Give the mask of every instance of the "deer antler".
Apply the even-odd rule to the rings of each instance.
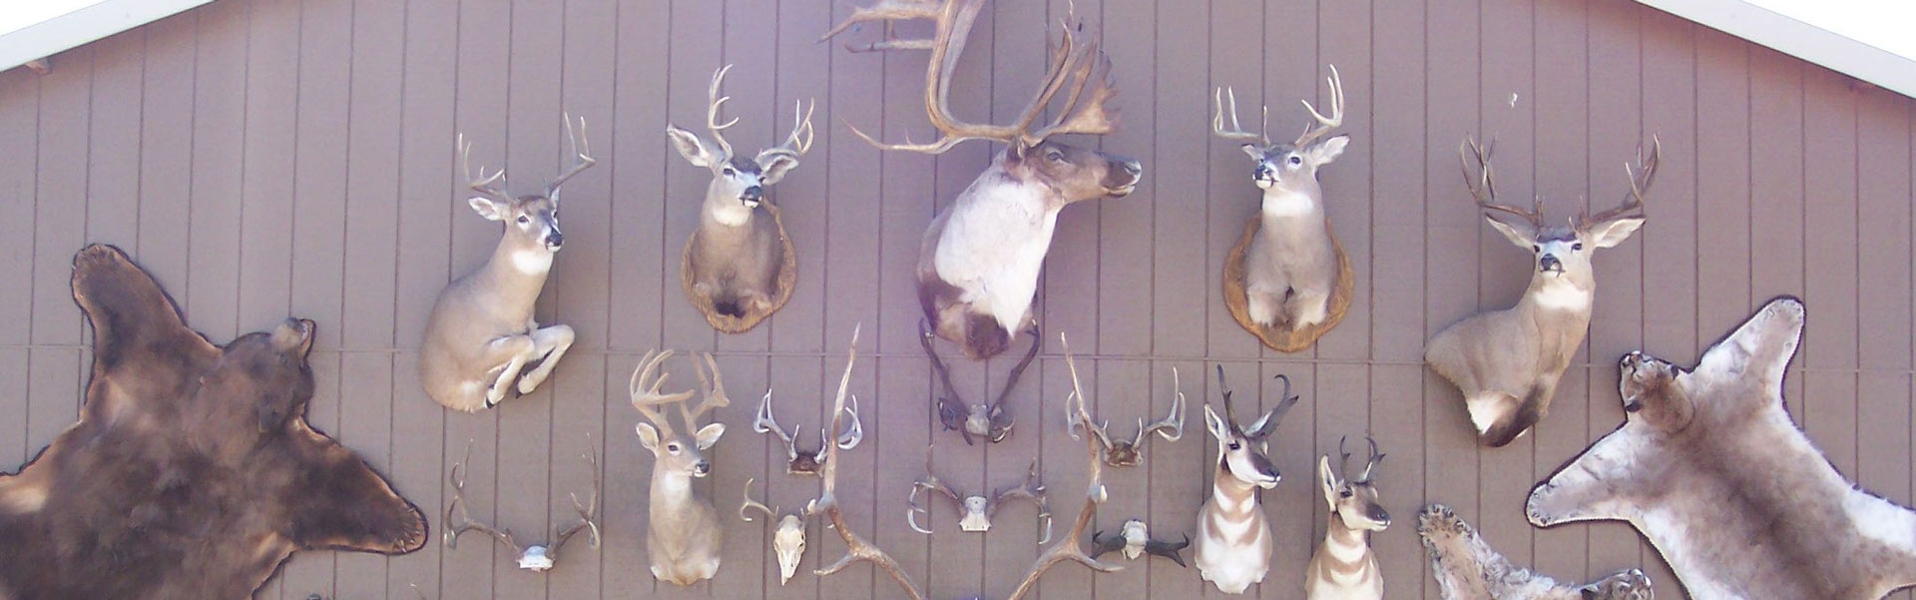
[[[599,463],[596,445],[588,444],[591,452],[581,456],[586,460],[593,475],[593,489],[587,502],[581,504],[575,492],[568,494],[575,510],[579,514],[581,521],[557,533],[554,537],[550,552],[552,560],[557,562],[561,548],[576,534],[583,530],[589,532],[588,543],[591,548],[598,548],[601,544],[601,533],[597,518],[599,497],[602,487],[602,474]]]
[[[661,435],[669,437],[672,431],[669,420],[657,409],[660,405],[680,403],[692,397],[694,392],[690,390],[672,394],[662,394],[659,390],[669,377],[669,373],[660,373],[659,364],[674,354],[671,349],[660,352],[649,350],[634,371],[629,383],[629,395],[632,405],[650,422],[660,430]]]
[[[1345,98],[1341,83],[1341,78],[1335,66],[1330,65],[1331,76],[1326,79],[1330,86],[1331,104],[1331,116],[1327,117],[1323,115],[1307,100],[1300,100],[1314,118],[1314,123],[1306,126],[1305,131],[1293,142],[1293,146],[1301,149],[1326,135],[1332,130],[1341,125],[1345,104]]]
[[[1038,517],[1043,523],[1044,533],[1037,543],[1041,545],[1050,542],[1052,531],[1052,519],[1044,486],[1039,477],[1038,462],[1035,457],[1031,463],[1025,480],[1021,484],[1006,488],[995,490],[987,509],[987,517],[994,515],[997,508],[1008,499],[1028,499],[1036,504],[1039,512]]]
[[[447,510],[442,542],[448,549],[456,548],[456,540],[465,532],[476,531],[486,534],[498,542],[512,549],[515,554],[523,552],[523,547],[516,543],[512,535],[507,531],[502,531],[487,525],[473,521],[466,507],[466,502],[463,494],[465,485],[464,466],[470,462],[470,452],[471,444],[469,440],[464,458],[452,467],[449,477],[454,497]]]
[[[503,168],[490,176],[485,175],[486,170],[483,164],[480,169],[479,177],[473,177],[469,167],[469,157],[472,146],[472,142],[466,140],[460,132],[456,137],[455,145],[460,157],[462,174],[467,180],[470,189],[497,201],[511,202],[512,196],[501,187],[505,182],[506,173]]]
[[[1472,138],[1468,137],[1460,146],[1460,165],[1462,169],[1466,186],[1472,194],[1481,210],[1504,212],[1524,219],[1534,228],[1540,228],[1544,225],[1542,201],[1541,196],[1534,196],[1533,207],[1527,211],[1508,205],[1497,203],[1497,193],[1494,186],[1493,173],[1490,160],[1494,150],[1494,141],[1481,147]],[[1472,177],[1469,166],[1470,156],[1474,156],[1480,168],[1480,176]]]
[[[951,76],[966,43],[969,32],[983,6],[983,0],[946,0],[941,3],[906,0],[883,0],[869,9],[860,9],[821,39],[827,39],[842,32],[856,22],[886,20],[886,41],[864,46],[863,51],[898,49],[931,49],[926,74],[925,97],[928,119],[942,134],[941,140],[927,144],[891,144],[880,142],[852,126],[853,134],[881,149],[940,154],[967,140],[995,140],[1028,148],[1053,135],[1073,133],[1104,134],[1115,129],[1116,113],[1104,106],[1116,93],[1115,80],[1111,79],[1109,57],[1099,51],[1097,41],[1079,43],[1072,30],[1083,28],[1067,23],[1061,41],[1051,56],[1047,73],[1034,97],[1013,124],[1002,126],[962,122],[951,112],[949,100]],[[905,19],[933,19],[937,30],[932,40],[901,40],[891,36],[891,21]],[[1067,87],[1072,89],[1056,120],[1035,132],[1030,127],[1058,92]]]
[[[1065,404],[1066,409],[1067,433],[1074,440],[1079,439],[1076,429],[1080,426],[1092,433],[1095,440],[1102,448],[1110,449],[1113,445],[1105,430],[1105,423],[1094,423],[1085,405],[1086,400],[1082,390],[1073,354],[1069,349],[1064,333],[1060,332],[1061,342],[1072,383],[1072,390],[1067,396]]]
[[[1148,434],[1155,433],[1168,442],[1174,442],[1181,439],[1184,420],[1183,416],[1186,404],[1186,398],[1181,389],[1181,383],[1178,370],[1174,366],[1173,370],[1174,380],[1174,401],[1170,411],[1165,418],[1145,424],[1140,420],[1140,429],[1133,442],[1133,446],[1141,445]]]
[[[1220,138],[1232,141],[1257,142],[1259,148],[1267,148],[1272,145],[1268,133],[1268,105],[1261,107],[1261,125],[1259,134],[1243,131],[1238,119],[1234,90],[1232,87],[1219,87],[1214,93],[1215,115],[1212,122],[1214,134]],[[1227,130],[1224,125],[1224,118],[1227,113],[1227,100],[1231,127]]]
[[[697,429],[697,420],[712,409],[727,407],[730,402],[723,388],[722,376],[712,355],[707,352],[694,359],[695,373],[705,391],[704,397],[696,407],[689,408],[681,402],[680,407],[687,428]],[[710,373],[709,380],[706,371],[709,367]]]
[[[777,156],[788,156],[794,158],[804,155],[812,145],[814,134],[812,116],[815,106],[815,99],[808,108],[803,102],[795,101],[795,127],[788,136],[780,145],[762,150],[755,158],[755,163],[768,164],[771,158]]]
[[[570,116],[568,112],[564,116],[565,127],[568,137],[569,153],[572,157],[573,163],[567,170],[546,183],[545,194],[547,198],[557,200],[557,194],[561,186],[569,179],[596,164],[596,159],[590,156],[589,141],[586,137],[584,116],[578,118],[577,136],[574,138],[574,130]]]
[[[1631,190],[1621,205],[1602,212],[1592,217],[1580,211],[1575,225],[1579,228],[1624,217],[1639,217],[1643,215],[1644,195],[1653,182],[1659,165],[1660,139],[1654,135],[1647,157],[1643,152],[1643,148],[1639,145],[1636,165],[1625,164],[1626,173],[1631,183]]]
[[[738,510],[738,515],[743,521],[752,522],[753,518],[748,515],[747,509],[755,508],[763,512],[768,520],[774,520],[779,518],[777,511],[753,499],[750,494],[750,490],[756,478],[749,478],[742,491],[743,502]]]
[[[927,446],[924,474],[913,481],[911,493],[908,497],[908,527],[917,532],[928,535],[934,532],[916,522],[917,515],[929,513],[925,507],[919,504],[918,498],[921,492],[926,491],[938,492],[946,496],[963,511],[963,494],[939,478],[932,469],[932,446]]]
[[[773,433],[784,442],[787,448],[788,461],[796,460],[799,455],[794,437],[797,433],[796,429],[789,433],[780,426],[776,421],[772,411],[772,390],[768,389],[763,398],[753,425],[753,430],[758,433]]]

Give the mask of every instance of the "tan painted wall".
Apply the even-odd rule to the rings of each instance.
[[[562,520],[590,480],[578,456],[587,444],[604,445],[608,539],[602,553],[578,551],[550,576],[526,575],[479,542],[402,557],[301,553],[261,598],[412,599],[414,582],[431,598],[897,597],[895,588],[862,566],[823,581],[805,574],[781,588],[759,525],[727,520],[726,565],[710,588],[654,589],[642,544],[649,457],[637,443],[623,389],[638,355],[655,346],[717,351],[736,398],[708,483],[728,514],[747,476],[770,482],[770,503],[795,507],[816,492],[816,482],[783,476],[774,447],[749,429],[753,398],[774,385],[788,420],[815,428],[852,326],[864,323],[866,358],[852,379],[871,419],[867,444],[847,456],[846,510],[940,598],[1006,594],[1035,552],[1033,531],[921,536],[904,527],[905,494],[931,439],[941,471],[969,488],[1007,484],[1037,454],[1069,520],[1083,466],[1056,418],[1069,383],[1054,336],[1011,404],[1021,423],[1009,442],[982,450],[932,430],[930,368],[918,351],[911,271],[923,226],[989,159],[983,143],[938,158],[880,153],[846,133],[846,120],[893,139],[931,137],[919,107],[922,57],[853,55],[812,39],[849,11],[850,2],[226,0],[56,57],[53,74],[0,73],[0,269],[17,275],[0,302],[0,465],[18,465],[72,421],[87,362],[82,323],[66,289],[70,255],[90,240],[126,247],[182,301],[192,324],[219,342],[295,314],[321,323],[312,421],[371,459],[439,524],[447,470],[472,440],[474,514],[526,533]],[[1803,295],[1811,310],[1808,338],[1789,379],[1791,408],[1839,470],[1903,504],[1912,501],[1912,101],[1631,3],[1081,0],[1076,10],[1102,27],[1122,85],[1123,130],[1100,143],[1146,163],[1146,182],[1134,196],[1073,206],[1062,216],[1040,299],[1044,324],[1076,341],[1098,413],[1116,422],[1169,405],[1171,367],[1183,370],[1191,399],[1216,397],[1203,369],[1222,363],[1245,398],[1276,399],[1270,376],[1287,373],[1304,394],[1272,444],[1286,481],[1264,497],[1279,543],[1262,598],[1294,598],[1325,517],[1311,465],[1342,436],[1372,432],[1390,455],[1379,474],[1396,526],[1375,538],[1393,597],[1436,597],[1410,518],[1424,502],[1450,502],[1516,560],[1569,580],[1643,562],[1668,595],[1675,581],[1623,524],[1531,529],[1518,509],[1530,485],[1620,422],[1613,359],[1639,347],[1685,362],[1774,294]],[[1526,282],[1525,256],[1481,225],[1456,174],[1455,144],[1472,131],[1499,138],[1501,186],[1517,199],[1535,189],[1560,219],[1583,196],[1605,205],[1624,193],[1623,162],[1650,132],[1662,135],[1665,161],[1642,233],[1596,259],[1601,282],[1593,330],[1540,431],[1503,450],[1475,448],[1456,392],[1419,365],[1423,339],[1467,312],[1510,304]],[[528,186],[560,164],[562,108],[587,118],[601,165],[567,186],[567,237],[541,317],[574,325],[580,341],[547,388],[482,416],[447,415],[416,389],[414,348],[436,290],[483,259],[497,231],[465,209],[451,147],[457,130],[474,138],[478,156]],[[1320,96],[1324,62],[1339,65],[1350,97],[1351,151],[1324,172],[1332,217],[1357,270],[1357,300],[1342,325],[1301,356],[1265,352],[1227,317],[1216,280],[1226,251],[1257,202],[1244,157],[1207,133],[1210,87],[1234,84],[1246,102],[1269,100],[1278,132],[1302,124],[1295,98]],[[818,97],[818,146],[775,192],[800,250],[800,291],[766,327],[732,338],[714,335],[677,291],[677,260],[707,176],[669,151],[664,123],[698,123],[710,70],[730,61],[734,144],[754,148],[787,131],[793,99]],[[977,29],[953,99],[968,116],[1015,114],[1040,74],[1045,22],[1063,17],[1066,1],[997,0]],[[1143,468],[1111,472],[1102,526],[1140,515],[1166,533],[1188,528],[1205,489],[1210,449],[1194,407],[1185,441],[1153,447]],[[1215,595],[1193,573],[1156,561],[1102,577],[1066,565],[1042,583],[1048,598]],[[959,387],[974,400],[1001,380],[1011,360],[957,366]],[[810,565],[841,550],[815,527]],[[1024,523],[1030,508],[1012,507],[1002,523]]]

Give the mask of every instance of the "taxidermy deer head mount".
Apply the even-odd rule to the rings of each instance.
[[[447,285],[441,292],[429,316],[420,349],[419,366],[421,380],[428,397],[449,408],[470,413],[499,404],[515,383],[518,394],[529,394],[548,377],[575,339],[574,331],[564,324],[540,328],[533,320],[534,308],[548,275],[555,254],[564,244],[559,225],[559,197],[562,184],[597,163],[590,155],[582,118],[575,133],[569,114],[564,121],[573,163],[562,173],[548,181],[541,192],[515,197],[504,189],[506,173],[503,169],[487,177],[483,164],[477,178],[469,170],[470,143],[460,135],[456,142],[462,170],[471,190],[479,193],[467,202],[482,218],[503,223],[503,234],[488,262]]]
[[[564,545],[578,533],[585,531],[589,533],[589,546],[595,549],[600,547],[600,526],[598,522],[598,500],[602,477],[599,466],[596,446],[590,446],[590,453],[582,455],[593,476],[593,491],[586,502],[581,503],[576,494],[568,494],[580,519],[577,523],[554,531],[549,544],[520,545],[509,530],[503,530],[472,520],[463,494],[465,482],[462,469],[470,462],[470,441],[464,461],[455,464],[449,476],[454,498],[447,510],[441,542],[449,549],[455,548],[458,537],[469,531],[477,531],[487,535],[513,551],[519,568],[535,572],[543,572],[554,568]]]
[[[695,372],[705,390],[705,399],[691,409],[684,404],[693,394],[691,390],[667,395],[659,391],[669,376],[659,371],[659,365],[673,354],[671,350],[656,353],[649,350],[632,375],[629,388],[632,404],[647,421],[635,426],[641,444],[655,456],[650,488],[648,550],[652,561],[651,570],[656,579],[684,587],[712,577],[720,565],[720,527],[716,510],[710,503],[693,497],[690,479],[708,476],[711,465],[702,452],[711,448],[725,431],[723,423],[711,423],[699,428],[698,420],[705,412],[730,405],[717,365],[709,354],[694,359]],[[688,435],[677,432],[659,407],[670,404],[678,405]]]
[[[821,455],[824,450],[813,451],[799,450],[796,440],[802,435],[796,426],[788,432],[780,426],[773,415],[772,406],[772,390],[768,389],[763,398],[753,426],[755,433],[774,433],[785,445],[788,458],[786,472],[793,475],[817,475],[822,465]],[[832,439],[821,427],[820,438],[828,443],[835,443],[842,449],[848,450],[856,447],[862,440],[864,433],[858,413],[856,396],[853,396],[848,411],[851,421],[848,429]]]
[[[1165,418],[1146,424],[1142,418],[1138,419],[1139,431],[1132,440],[1111,440],[1107,433],[1108,421],[1089,429],[1103,449],[1103,459],[1107,465],[1115,467],[1135,467],[1143,458],[1143,445],[1148,435],[1157,434],[1168,442],[1174,442],[1181,439],[1186,396],[1182,393],[1177,371],[1174,366],[1174,399],[1169,413]],[[1086,400],[1074,393],[1066,398],[1067,432],[1076,440],[1078,435],[1075,428],[1077,411],[1089,412],[1084,405]],[[1067,346],[1064,346],[1066,361],[1076,388],[1077,374],[1073,357]]]
[[[1369,545],[1369,533],[1385,531],[1392,520],[1378,499],[1378,492],[1373,479],[1375,468],[1384,456],[1378,449],[1375,441],[1367,437],[1369,451],[1363,471],[1354,478],[1349,477],[1348,461],[1350,454],[1344,450],[1345,441],[1342,437],[1339,444],[1340,462],[1338,471],[1332,471],[1329,455],[1321,456],[1319,465],[1320,485],[1330,512],[1326,536],[1309,563],[1305,585],[1307,598],[1364,599],[1378,600],[1383,597],[1384,582],[1374,553]]]
[[[716,70],[709,86],[706,118],[707,138],[670,124],[665,131],[679,153],[694,166],[708,168],[712,174],[701,211],[700,224],[685,248],[683,282],[688,297],[714,327],[729,334],[747,331],[775,311],[789,298],[796,268],[791,245],[774,209],[768,208],[769,217],[757,214],[767,187],[775,184],[794,168],[813,142],[810,108],[794,106],[794,128],[781,145],[765,149],[749,160],[736,156],[722,132],[738,122],[738,118],[722,122],[721,108],[731,98],[720,95],[721,84],[731,64]]]
[[[1231,401],[1232,392],[1225,383],[1222,365],[1216,368],[1226,416],[1220,418],[1207,403],[1204,407],[1208,432],[1218,441],[1212,493],[1199,511],[1194,556],[1202,580],[1213,582],[1224,593],[1241,593],[1251,585],[1262,581],[1267,571],[1273,544],[1269,526],[1255,491],[1274,487],[1282,477],[1267,456],[1267,441],[1286,412],[1299,401],[1299,397],[1292,395],[1289,377],[1277,375],[1285,386],[1276,405],[1246,428],[1238,424]]]
[[[1441,331],[1428,342],[1424,362],[1460,389],[1482,444],[1504,446],[1529,429],[1546,415],[1559,379],[1584,341],[1592,314],[1595,286],[1591,257],[1597,249],[1618,246],[1644,223],[1644,197],[1657,172],[1660,144],[1653,138],[1647,156],[1639,150],[1637,164],[1625,166],[1631,187],[1622,204],[1593,216],[1581,212],[1566,227],[1545,225],[1540,195],[1527,210],[1499,203],[1490,165],[1492,150],[1467,139],[1459,149],[1466,182],[1487,222],[1511,243],[1534,253],[1536,259],[1528,288],[1514,307],[1472,315]],[[1479,176],[1469,174],[1472,156],[1479,167]],[[1499,220],[1498,214],[1518,216],[1522,221]]]
[[[1636,351],[1621,358],[1619,389],[1627,419],[1618,429],[1602,438],[1533,490],[1525,507],[1531,524],[1544,527],[1575,521],[1624,520],[1644,535],[1667,561],[1691,596],[1702,598],[1881,598],[1896,589],[1916,584],[1916,512],[1859,489],[1843,477],[1790,419],[1782,397],[1785,371],[1801,340],[1805,311],[1800,300],[1784,298],[1771,301],[1731,334],[1707,350],[1691,371]]]
[[[1320,114],[1308,100],[1301,101],[1315,120],[1295,140],[1287,144],[1272,142],[1268,134],[1268,108],[1262,110],[1264,122],[1258,134],[1244,131],[1238,121],[1234,90],[1220,87],[1214,95],[1217,110],[1213,120],[1213,133],[1223,139],[1244,142],[1240,147],[1254,162],[1253,181],[1263,192],[1259,226],[1244,255],[1244,288],[1249,319],[1259,327],[1289,331],[1307,329],[1342,317],[1342,307],[1332,310],[1333,293],[1344,276],[1341,257],[1326,218],[1323,192],[1318,179],[1318,169],[1339,157],[1349,143],[1349,135],[1329,135],[1343,120],[1345,101],[1340,77],[1333,65],[1329,79],[1331,116]],[[1230,114],[1230,128],[1225,127],[1225,114]]]
[[[951,79],[984,0],[881,0],[873,6],[859,9],[820,39],[828,39],[861,22],[885,21],[885,41],[847,48],[857,53],[901,49],[929,49],[925,94],[928,119],[943,137],[932,144],[884,144],[853,127],[853,133],[882,149],[939,154],[967,140],[992,140],[1008,145],[962,194],[934,219],[925,235],[917,271],[920,305],[939,336],[960,345],[967,357],[984,360],[1008,349],[1013,337],[1035,320],[1031,310],[1044,257],[1048,251],[1059,211],[1072,202],[1129,194],[1141,180],[1142,166],[1133,159],[1063,144],[1052,138],[1067,134],[1101,135],[1115,131],[1118,114],[1106,105],[1117,93],[1109,59],[1099,48],[1097,36],[1079,39],[1084,27],[1068,18],[1061,38],[1051,54],[1046,75],[1030,103],[1009,126],[960,122],[950,107]],[[892,20],[930,19],[936,25],[933,39],[898,39],[890,36]],[[1051,122],[1038,127],[1039,116],[1058,97],[1065,99]]]

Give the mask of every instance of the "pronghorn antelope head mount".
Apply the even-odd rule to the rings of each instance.
[[[1417,528],[1444,600],[1522,599],[1527,600],[1652,600],[1654,593],[1650,579],[1639,569],[1633,568],[1617,571],[1584,585],[1560,583],[1551,578],[1514,565],[1506,557],[1489,546],[1474,528],[1457,516],[1450,507],[1435,503],[1420,512]]]
[[[1106,104],[1117,94],[1109,60],[1095,35],[1082,37],[1082,24],[1067,22],[1036,95],[1011,125],[974,124],[958,120],[950,106],[951,79],[984,0],[881,0],[873,6],[859,9],[820,39],[828,39],[859,23],[884,20],[888,34],[893,20],[932,19],[936,31],[933,39],[887,39],[850,50],[929,49],[925,94],[928,119],[943,137],[929,144],[884,144],[853,127],[852,132],[880,149],[939,154],[969,140],[992,140],[1008,145],[963,193],[933,220],[925,234],[917,270],[920,305],[940,337],[960,345],[966,356],[980,360],[1003,353],[1015,336],[1035,320],[1031,310],[1044,257],[1048,251],[1059,211],[1072,202],[1130,194],[1142,177],[1142,166],[1133,159],[1064,144],[1053,138],[1067,134],[1102,135],[1116,130],[1117,112]],[[1054,120],[1038,127],[1039,116],[1056,98],[1064,98]]]
[[[1108,422],[1101,422],[1089,431],[1103,449],[1103,459],[1107,465],[1115,467],[1133,467],[1143,460],[1143,445],[1149,435],[1156,434],[1171,443],[1181,439],[1185,406],[1185,397],[1181,390],[1178,372],[1174,366],[1174,399],[1169,413],[1165,418],[1146,424],[1142,418],[1138,419],[1138,432],[1132,440],[1111,439],[1107,432]],[[1074,391],[1066,400],[1067,432],[1077,439],[1075,411],[1089,411],[1084,406],[1086,399],[1078,395],[1075,390],[1079,389],[1075,361],[1065,344],[1066,361],[1074,383]]]
[[[1273,143],[1268,134],[1268,108],[1264,108],[1260,133],[1247,132],[1239,125],[1234,90],[1220,87],[1214,94],[1213,133],[1223,139],[1242,142],[1241,149],[1254,160],[1253,181],[1263,192],[1261,209],[1244,249],[1232,253],[1243,265],[1226,273],[1242,272],[1242,288],[1246,326],[1279,351],[1298,351],[1309,345],[1340,319],[1351,298],[1348,263],[1330,230],[1317,170],[1342,155],[1350,136],[1329,134],[1342,124],[1345,102],[1341,79],[1333,65],[1329,76],[1330,116],[1323,115],[1307,100],[1301,101],[1315,121],[1290,143]]]
[[[1789,417],[1782,394],[1785,371],[1801,340],[1806,311],[1798,299],[1773,299],[1726,338],[1707,350],[1692,370],[1635,351],[1621,358],[1619,387],[1626,421],[1532,490],[1526,506],[1530,523],[1539,526],[1590,520],[1626,520],[1653,543],[1692,597],[1874,599],[1916,583],[1916,512],[1857,488],[1837,471]]]
[[[752,522],[753,518],[747,513],[748,509],[756,509],[764,513],[767,519],[775,519],[777,523],[773,536],[772,543],[780,571],[780,585],[785,585],[794,574],[806,546],[806,536],[804,520],[808,515],[803,510],[787,513],[752,499],[750,490],[756,478],[748,478],[743,491],[743,500],[737,514],[744,522]]]
[[[697,499],[692,493],[691,480],[709,475],[710,463],[702,454],[716,443],[725,430],[724,424],[712,423],[699,428],[698,419],[707,412],[730,405],[717,364],[709,354],[692,360],[706,396],[695,408],[685,404],[694,393],[690,391],[668,394],[659,391],[669,376],[660,370],[660,364],[674,353],[670,349],[663,352],[648,351],[634,371],[628,388],[633,407],[648,421],[635,425],[641,444],[655,456],[650,486],[648,546],[654,578],[685,587],[715,575],[720,563],[721,531],[716,510],[709,502]],[[670,404],[678,405],[687,434],[676,431],[660,407]]]
[[[1305,586],[1307,598],[1314,599],[1357,600],[1377,600],[1383,597],[1384,582],[1375,555],[1369,544],[1369,533],[1384,531],[1390,525],[1391,517],[1381,504],[1373,476],[1384,455],[1378,451],[1375,441],[1367,437],[1369,451],[1363,471],[1354,478],[1348,476],[1349,453],[1344,450],[1345,439],[1339,438],[1340,466],[1333,472],[1329,455],[1321,456],[1319,466],[1320,486],[1330,510],[1326,537],[1308,565]]]
[[[1653,138],[1646,156],[1640,148],[1635,166],[1625,164],[1631,188],[1622,204],[1593,216],[1581,212],[1566,226],[1545,225],[1540,195],[1527,210],[1498,202],[1491,166],[1492,148],[1467,139],[1459,149],[1466,182],[1487,222],[1511,243],[1534,253],[1536,258],[1528,289],[1514,307],[1471,315],[1440,332],[1426,345],[1425,362],[1460,389],[1481,442],[1491,446],[1507,445],[1546,415],[1558,381],[1585,339],[1591,317],[1596,283],[1590,258],[1597,249],[1618,246],[1645,222],[1644,197],[1657,172],[1660,144]],[[1517,216],[1521,221],[1499,220],[1499,214]],[[1478,166],[1478,176],[1470,175],[1472,157]]]
[[[839,447],[828,444],[826,460],[820,474],[821,495],[807,506],[806,515],[823,515],[847,546],[846,555],[830,565],[813,572],[820,576],[829,576],[861,561],[870,562],[897,582],[911,600],[925,600],[925,593],[895,559],[851,529],[835,496]],[[1101,463],[1098,459],[1098,445],[1087,439],[1086,456],[1088,475],[1084,504],[1071,529],[1041,552],[1007,600],[1019,600],[1032,591],[1044,573],[1057,564],[1067,561],[1077,562],[1099,572],[1117,571],[1122,567],[1099,562],[1086,553],[1080,541],[1107,494],[1101,478]],[[858,333],[854,330],[852,352],[841,380],[832,413],[834,430],[841,427]],[[1088,424],[1090,416],[1080,413],[1081,425]]]
[[[1213,582],[1222,592],[1236,594],[1265,579],[1273,544],[1272,535],[1255,491],[1274,487],[1282,477],[1267,456],[1267,440],[1288,410],[1300,400],[1292,394],[1289,377],[1278,375],[1285,386],[1276,405],[1246,428],[1238,424],[1231,401],[1232,393],[1225,383],[1221,364],[1217,369],[1220,390],[1226,414],[1220,418],[1207,402],[1204,408],[1208,431],[1217,441],[1217,455],[1212,494],[1199,510],[1194,555],[1202,580]]]
[[[722,122],[722,105],[731,99],[719,92],[731,64],[715,71],[707,91],[706,138],[670,124],[665,132],[679,153],[692,165],[709,169],[712,175],[701,210],[700,225],[685,247],[682,282],[688,297],[714,327],[729,334],[747,331],[775,311],[788,299],[797,273],[792,245],[773,206],[765,204],[766,217],[758,215],[768,187],[780,182],[797,164],[813,143],[812,109],[795,105],[793,130],[780,145],[762,150],[750,160],[735,155],[722,131],[738,123],[737,118]]]
[[[982,438],[992,443],[1000,442],[1008,436],[1016,420],[1005,407],[1005,403],[1024,372],[1038,353],[1040,342],[1038,331],[1034,323],[1030,348],[1021,360],[1009,373],[997,397],[990,404],[967,404],[957,393],[951,382],[948,368],[939,357],[932,345],[933,331],[921,320],[919,337],[923,350],[930,359],[938,377],[943,393],[936,402],[940,422],[945,430],[958,430],[967,444],[972,445],[975,438]]]
[[[960,529],[969,532],[988,532],[995,512],[1009,500],[1021,499],[1033,502],[1038,508],[1038,520],[1043,523],[1043,534],[1037,543],[1041,545],[1050,542],[1052,523],[1045,488],[1040,479],[1037,459],[1033,460],[1026,476],[1021,484],[995,489],[990,496],[965,494],[945,482],[931,471],[931,448],[927,447],[926,473],[914,481],[908,501],[908,524],[913,530],[923,534],[932,534],[931,530],[919,524],[916,517],[921,514],[928,514],[928,510],[919,503],[920,492],[937,492],[951,500],[954,507],[961,511]]]
[[[509,530],[503,530],[472,520],[464,494],[465,479],[463,469],[470,464],[470,443],[468,443],[466,460],[455,464],[448,477],[455,497],[447,509],[442,542],[449,549],[455,549],[458,537],[469,531],[479,531],[514,551],[518,568],[536,572],[544,572],[555,567],[563,547],[578,533],[587,532],[590,547],[597,549],[601,543],[598,503],[602,477],[599,465],[596,446],[591,446],[591,451],[583,456],[593,476],[593,490],[587,501],[581,503],[576,493],[568,495],[580,520],[562,529],[555,529],[548,544],[520,545]]]
[[[824,449],[816,451],[800,450],[796,442],[803,434],[796,425],[788,432],[775,421],[772,406],[772,391],[768,389],[762,400],[753,428],[756,433],[773,433],[783,442],[787,451],[786,473],[794,475],[817,475],[822,466]],[[856,396],[852,396],[848,411],[851,421],[847,430],[834,437],[829,436],[822,427],[819,432],[821,440],[838,445],[842,449],[849,450],[855,448],[862,440],[864,433],[858,412]]]
[[[1122,524],[1118,533],[1107,539],[1101,539],[1102,532],[1093,532],[1092,541],[1098,549],[1090,555],[1094,559],[1112,551],[1120,551],[1127,560],[1135,560],[1145,554],[1160,556],[1173,561],[1180,567],[1187,566],[1179,552],[1190,544],[1190,537],[1186,534],[1180,542],[1174,543],[1151,538],[1146,522],[1134,518],[1126,521]]]
[[[453,410],[472,412],[497,405],[512,388],[522,395],[531,393],[547,378],[574,341],[574,330],[565,324],[540,328],[533,320],[534,308],[564,237],[559,227],[559,195],[563,183],[596,164],[586,140],[583,117],[575,130],[568,114],[564,121],[573,163],[562,173],[548,181],[541,192],[514,197],[505,190],[506,174],[503,169],[487,177],[483,164],[477,178],[469,170],[470,143],[460,135],[455,144],[469,189],[480,194],[467,200],[472,209],[484,219],[504,223],[503,235],[487,263],[448,284],[440,293],[429,316],[420,349],[419,368],[422,385],[431,399]]]

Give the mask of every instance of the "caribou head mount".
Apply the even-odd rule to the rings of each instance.
[[[1916,583],[1916,512],[1859,489],[1843,477],[1789,418],[1782,394],[1786,367],[1799,346],[1806,314],[1801,301],[1782,297],[1767,304],[1731,334],[1707,350],[1692,371],[1636,351],[1622,357],[1619,387],[1626,416],[1624,424],[1598,441],[1533,490],[1525,507],[1531,523],[1538,526],[1589,520],[1624,520],[1652,542],[1693,597],[1705,598],[1787,598],[1874,599]]]
[[[1032,304],[1059,212],[1068,204],[1110,196],[1125,196],[1135,189],[1143,174],[1142,164],[1129,158],[1065,144],[1052,138],[1067,134],[1107,135],[1117,127],[1117,112],[1106,104],[1117,94],[1110,63],[1095,35],[1080,39],[1084,27],[1069,20],[1050,57],[1047,74],[1030,103],[1010,126],[960,122],[950,108],[951,79],[984,0],[882,0],[872,7],[861,8],[823,37],[830,38],[861,22],[885,21],[888,34],[893,20],[929,19],[936,24],[933,39],[888,39],[862,46],[848,46],[853,52],[904,49],[929,49],[925,94],[928,119],[943,137],[929,144],[884,144],[853,127],[853,133],[881,149],[940,154],[967,140],[989,140],[1007,144],[986,170],[935,218],[925,233],[917,272],[919,299],[938,336],[960,345],[966,356],[981,360],[998,355],[1033,321]],[[1063,98],[1055,119],[1040,128],[1038,118],[1057,98]]]

